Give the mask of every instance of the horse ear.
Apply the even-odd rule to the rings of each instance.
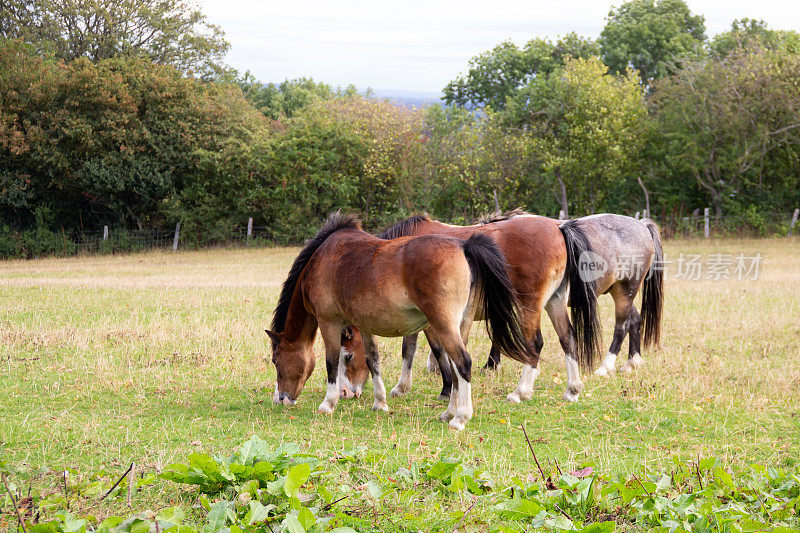
[[[265,329],[265,331],[273,342],[277,344],[278,343],[280,342],[280,334],[274,332],[268,329]]]
[[[352,340],[354,336],[354,333],[352,327],[348,325],[348,326],[344,327],[342,331],[342,334],[344,338],[348,340]]]

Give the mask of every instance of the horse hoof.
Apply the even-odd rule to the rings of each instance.
[[[596,369],[595,374],[595,375],[603,377],[608,377],[609,375],[609,369],[604,366],[601,366]]]
[[[644,361],[642,357],[638,354],[636,354],[631,358],[621,367],[620,372],[625,374],[629,374],[643,365]]]
[[[564,400],[570,403],[573,403],[578,401],[579,397],[579,393],[577,392],[572,392],[568,390],[564,392],[563,396]]]
[[[334,412],[334,408],[326,402],[323,402],[318,408],[318,413],[321,414],[331,414]]]
[[[388,412],[389,410],[388,406],[386,402],[379,402],[377,399],[372,406],[372,410],[379,411]]]
[[[402,390],[404,389],[398,386],[395,386],[395,387],[391,389],[390,393],[389,393],[391,397],[399,397],[403,395],[408,391],[406,390]]]
[[[519,393],[515,391],[508,395],[507,396],[508,401],[512,403],[517,404],[521,403],[522,399]]]
[[[438,401],[443,402],[449,402],[450,398],[450,394],[440,394],[437,399]]]
[[[459,418],[457,417],[449,421],[449,426],[453,429],[457,431],[462,431],[465,427],[465,422]]]
[[[340,397],[344,399],[349,399],[354,397],[355,393],[348,387],[345,387],[341,389]]]
[[[491,365],[487,364],[482,367],[482,369],[484,373],[495,372],[499,370],[500,366],[501,365]]]
[[[439,419],[444,422],[450,422],[454,417],[455,416],[448,411],[445,411],[439,415]]]

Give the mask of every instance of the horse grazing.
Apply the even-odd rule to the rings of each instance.
[[[663,251],[658,226],[650,219],[640,220],[617,214],[597,214],[567,222],[580,230],[586,237],[591,247],[591,251],[599,257],[594,257],[595,269],[584,269],[584,276],[595,278],[598,294],[611,294],[615,304],[615,326],[613,338],[607,354],[595,373],[604,376],[614,372],[616,359],[626,335],[630,335],[628,361],[619,369],[627,374],[641,365],[643,361],[640,354],[642,329],[644,333],[644,347],[659,343],[663,300]],[[492,350],[486,366],[492,368],[499,364],[499,352]],[[641,287],[642,293],[641,315],[636,310],[634,300]],[[510,212],[511,218],[519,214]],[[593,258],[585,257],[587,261]]]
[[[347,398],[360,397],[363,391],[363,386],[366,382],[369,375],[369,372],[366,360],[366,351],[359,330],[352,326],[346,326],[342,331],[341,341],[342,345],[342,356],[344,364],[340,364],[339,371],[339,386],[341,390],[340,395],[343,398]]]
[[[564,398],[569,401],[576,401],[583,387],[579,367],[586,369],[593,368],[595,355],[599,346],[599,323],[593,282],[587,283],[580,279],[578,261],[582,253],[590,250],[589,244],[581,230],[572,224],[559,225],[557,221],[516,210],[505,215],[493,217],[473,226],[456,226],[436,221],[425,215],[415,215],[400,222],[380,234],[380,238],[391,239],[411,235],[445,235],[462,239],[485,236],[497,243],[509,263],[511,280],[522,310],[521,320],[523,332],[536,356],[534,361],[523,367],[518,386],[507,398],[515,403],[530,399],[533,393],[533,384],[539,372],[538,361],[543,341],[540,326],[542,311],[546,310],[555,328],[565,355],[568,380]],[[391,392],[391,396],[399,396],[410,390],[413,374],[412,370],[417,341],[417,334],[404,337],[402,353],[403,360],[400,379]],[[450,395],[453,382],[448,366],[439,364],[443,380],[441,398]],[[431,360],[442,361],[436,347],[432,346]],[[499,359],[500,347],[492,346],[492,357]],[[568,296],[575,328],[571,323],[567,308]],[[481,321],[486,316],[479,313],[474,318]]]
[[[448,364],[456,379],[448,407],[440,417],[456,429],[461,430],[473,414],[471,395],[471,359],[465,347],[465,340],[478,307],[487,318],[490,338],[511,357],[526,363],[534,362],[536,357],[523,336],[518,318],[517,299],[508,276],[505,258],[494,242],[481,234],[465,240],[435,235],[409,237],[387,241],[363,231],[358,217],[335,212],[299,253],[282,288],[269,333],[272,343],[272,358],[277,375],[274,403],[294,404],[315,365],[313,345],[318,327],[325,345],[327,380],[326,397],[318,409],[320,413],[332,413],[340,396],[340,359],[345,359],[341,341],[342,329],[349,324],[359,329],[366,353],[366,362],[374,384],[374,409],[387,410],[385,388],[380,373],[380,359],[374,341],[374,335],[389,337],[415,334],[424,328],[429,341],[436,349],[442,365]]]

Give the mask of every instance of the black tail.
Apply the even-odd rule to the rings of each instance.
[[[530,344],[523,334],[520,323],[516,293],[509,278],[505,256],[493,240],[486,235],[475,234],[463,243],[464,252],[470,266],[473,279],[478,287],[488,332],[492,343],[510,357],[526,364],[536,364],[538,359]]]
[[[560,229],[564,238],[567,250],[567,265],[565,275],[569,282],[569,304],[571,309],[572,321],[576,336],[576,357],[582,369],[589,370],[594,368],[601,342],[600,334],[601,328],[597,310],[596,282],[592,281],[587,282],[582,279],[579,264],[583,252],[591,252],[591,247],[585,235],[575,221],[569,221],[560,225]]]
[[[646,225],[652,237],[655,249],[655,253],[652,264],[643,285],[642,294],[642,303],[643,343],[645,348],[654,344],[660,346],[660,334],[663,298],[663,252],[661,238],[658,226],[652,220],[644,220]]]

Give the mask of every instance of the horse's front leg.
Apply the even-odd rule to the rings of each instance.
[[[367,365],[372,377],[374,392],[374,398],[373,409],[376,410],[388,411],[388,406],[386,402],[386,390],[380,372],[380,357],[375,344],[375,340],[373,335],[366,333],[363,330],[361,333],[367,358]]]
[[[319,326],[324,342],[326,354],[327,385],[325,398],[318,408],[319,414],[328,414],[333,413],[340,397],[339,379],[339,373],[340,361],[342,356],[341,333],[342,326],[339,324],[324,324],[320,323]]]
[[[413,380],[413,362],[417,346],[418,333],[404,337],[402,347],[402,364],[400,377],[398,382],[389,393],[393,397],[398,397],[408,392],[411,388]]]

